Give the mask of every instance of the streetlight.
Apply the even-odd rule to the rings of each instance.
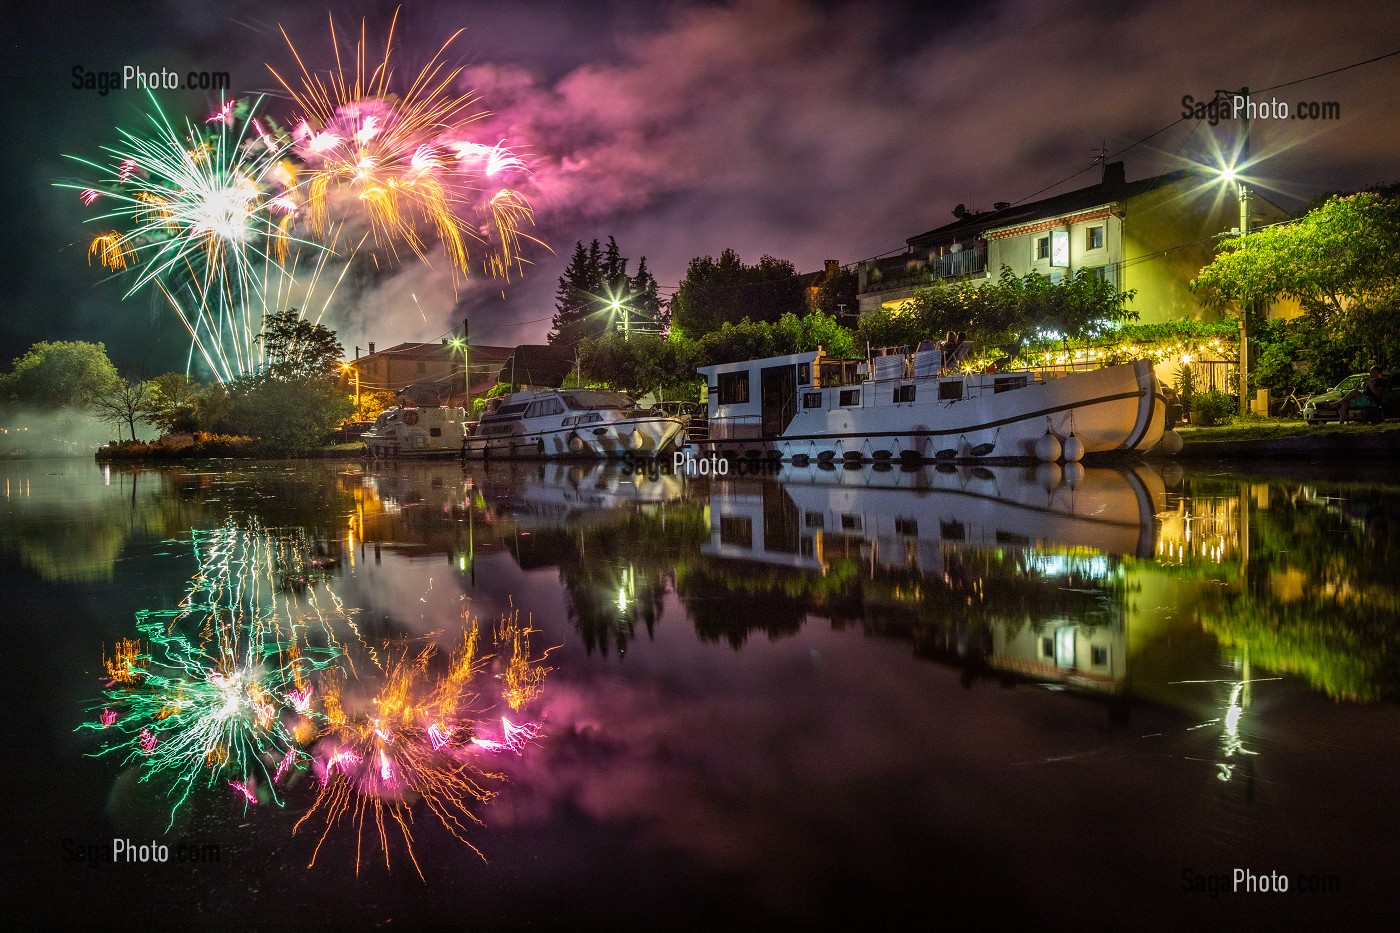
[[[624,341],[630,341],[630,306],[625,304],[617,298],[613,297],[610,302],[610,307],[615,315],[620,309],[623,313],[624,331]]]
[[[353,371],[354,375],[355,389],[355,413],[358,420],[360,413],[360,374],[357,366],[349,362],[342,362],[341,366],[344,373],[349,373]]]
[[[1221,177],[1224,182],[1235,185],[1239,204],[1239,235],[1243,237],[1249,235],[1249,189],[1236,167],[1248,167],[1251,159],[1248,111],[1249,89],[1245,86],[1237,91],[1217,90],[1216,97],[1235,98],[1243,99],[1246,103],[1241,118],[1240,142],[1234,163],[1221,169]],[[1248,320],[1252,309],[1250,302],[1241,302],[1241,313],[1238,375],[1239,379],[1240,415],[1248,415],[1248,374],[1249,362],[1248,339],[1249,335]]]

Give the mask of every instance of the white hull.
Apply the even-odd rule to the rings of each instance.
[[[464,431],[465,411],[460,408],[396,408],[381,413],[372,429],[361,437],[369,454],[376,459],[421,458],[456,456],[460,453]]]
[[[1143,453],[1157,445],[1165,431],[1165,402],[1151,363],[1146,360],[1038,381],[1032,373],[981,374],[878,381],[820,389],[799,387],[797,393],[804,401],[780,432],[772,432],[773,419],[758,412],[763,403],[724,406],[712,398],[708,440],[697,441],[698,453],[755,458],[778,458],[786,462],[860,460],[966,461],[1039,459],[1037,445],[1048,432],[1057,438],[1053,448],[1063,450],[1073,436],[1086,456]],[[945,386],[959,390],[960,398],[939,398]],[[771,371],[770,360],[746,365]],[[900,389],[913,401],[895,401]]]
[[[507,396],[466,436],[462,449],[463,457],[479,459],[550,459],[653,458],[670,451],[682,435],[685,423],[677,419],[637,412],[635,408],[601,407],[603,402],[620,398],[616,394],[587,390],[533,390]],[[591,402],[600,402],[600,407],[585,407]]]

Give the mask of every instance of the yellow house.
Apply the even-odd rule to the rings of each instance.
[[[1141,324],[1219,317],[1203,308],[1188,284],[1213,258],[1220,236],[1240,227],[1239,203],[1234,190],[1215,175],[1186,169],[1128,183],[1122,162],[1105,163],[1100,183],[1038,201],[1016,205],[1000,201],[991,212],[973,212],[958,204],[954,222],[908,239],[906,253],[861,265],[858,303],[862,312],[898,306],[936,279],[965,278],[978,283],[998,277],[1003,266],[1019,277],[1036,271],[1055,280],[1084,271],[1105,277],[1121,291],[1136,290],[1131,307],[1139,312]],[[1254,193],[1250,201],[1250,229],[1283,220],[1285,211]],[[1273,316],[1293,316],[1298,310],[1292,302],[1282,302],[1269,310]]]

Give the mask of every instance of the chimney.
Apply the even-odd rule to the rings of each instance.
[[[1125,184],[1125,171],[1124,162],[1118,161],[1116,162],[1104,163],[1102,177],[1102,184],[1106,186],[1109,185],[1121,185]]]
[[[376,351],[376,343],[372,341],[368,343],[368,351],[369,355],[374,355]]]
[[[441,338],[441,345],[445,347],[448,343],[448,338],[444,336],[444,337]]]
[[[824,262],[825,270],[825,274],[829,277],[839,274],[840,268],[839,260],[829,259]]]

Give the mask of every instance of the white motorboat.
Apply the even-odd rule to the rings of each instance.
[[[360,437],[374,458],[448,456],[457,455],[462,447],[466,414],[461,407],[391,407],[381,413],[370,430]]]
[[[1083,456],[1147,452],[1165,437],[1166,403],[1152,365],[1148,360],[1059,375],[1049,371],[964,372],[956,365],[967,352],[946,357],[940,348],[926,347],[912,353],[896,350],[862,360],[833,359],[818,351],[700,368],[708,383],[708,438],[695,440],[697,454],[776,459],[794,463],[863,460],[883,461],[1078,460]]]
[[[622,393],[593,389],[532,389],[518,392],[490,401],[480,421],[470,429],[461,447],[465,458],[590,458],[655,457],[671,449],[684,434],[685,420],[638,408],[633,400]]]

